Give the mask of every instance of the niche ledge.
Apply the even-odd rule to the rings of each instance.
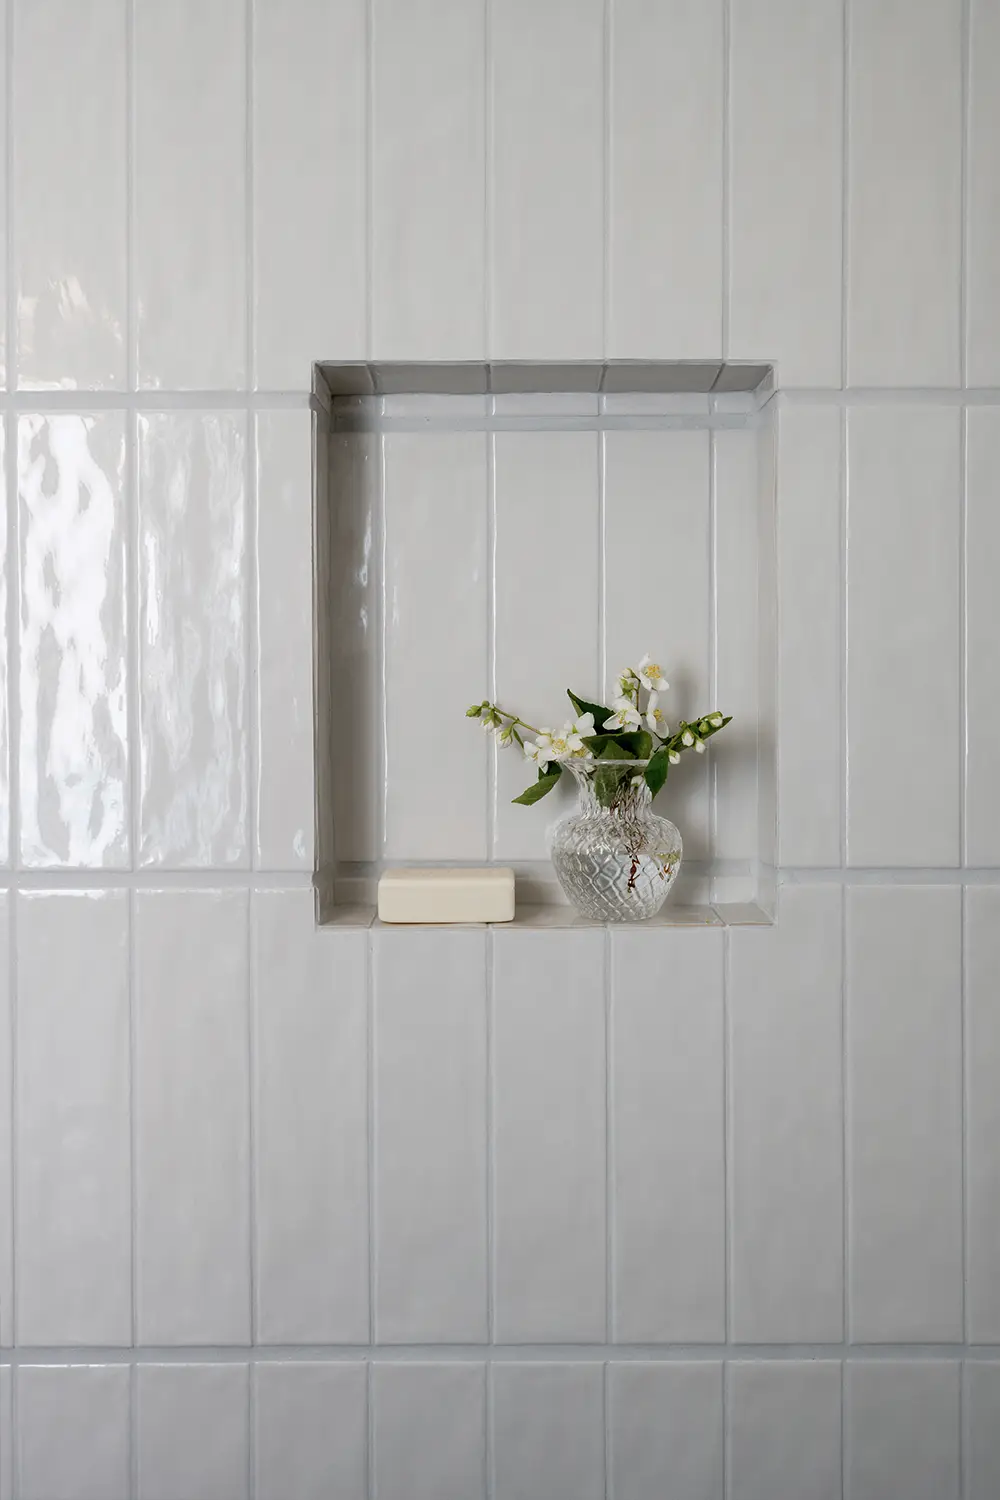
[[[549,652],[560,678],[581,631],[596,636],[579,692],[600,692],[598,662],[616,669],[631,606],[616,574],[623,532],[639,523],[644,597],[654,597],[662,577],[683,600],[674,630],[668,616],[656,642],[671,662],[673,714],[688,718],[710,706],[735,713],[733,728],[696,767],[681,762],[666,809],[685,837],[685,861],[676,890],[653,925],[714,927],[769,924],[775,905],[775,407],[772,363],[703,361],[322,362],[315,366],[313,431],[317,914],[321,925],[372,926],[376,887],[382,869],[401,864],[505,864],[516,870],[519,905],[513,926],[535,928],[599,926],[574,915],[556,884],[541,841],[549,810],[509,812],[511,764],[491,763],[462,714],[466,703],[482,692],[511,697],[526,716],[543,711],[504,681],[520,676],[515,602],[523,580],[509,541],[515,517],[531,515],[534,545],[548,550],[554,576],[592,579],[574,600],[575,628]],[[416,681],[435,708],[432,730],[413,745],[399,701],[416,704]],[[549,497],[561,487],[561,533],[546,529]],[[351,734],[336,744],[333,725],[348,722]]]

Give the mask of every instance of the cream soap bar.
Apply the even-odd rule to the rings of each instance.
[[[387,871],[380,878],[378,888],[378,918],[387,923],[434,924],[508,922],[514,918],[514,874],[511,868],[487,867],[483,868],[400,868]]]

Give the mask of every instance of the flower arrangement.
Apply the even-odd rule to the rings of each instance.
[[[479,720],[503,747],[517,746],[537,768],[537,780],[512,801],[529,806],[547,795],[559,781],[564,766],[591,776],[597,798],[602,807],[613,808],[624,790],[644,782],[653,798],[666,782],[670,767],[677,764],[685,751],[704,752],[707,740],[732,721],[716,710],[692,721],[682,721],[673,733],[660,707],[660,695],[670,689],[660,666],[645,654],[637,666],[626,668],[617,679],[618,693],[610,707],[588,701],[566,690],[575,715],[558,731],[534,726],[487,699],[468,708],[467,717]]]

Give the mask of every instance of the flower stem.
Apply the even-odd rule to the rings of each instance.
[[[534,726],[528,723],[519,717],[504,710],[497,704],[491,704],[490,708],[502,718],[509,720],[512,727],[521,726],[533,734],[538,735],[542,732]]]

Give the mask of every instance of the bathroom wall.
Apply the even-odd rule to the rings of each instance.
[[[5,12],[5,530],[0,765],[4,870],[0,1023],[0,1495],[5,1500],[493,1499],[766,1500],[987,1500],[1000,1490],[1000,1028],[996,1002],[1000,944],[1000,605],[1000,3],[980,0],[7,0]],[[488,357],[773,359],[778,370],[779,914],[773,929],[404,931],[313,924],[309,377],[314,359]]]

